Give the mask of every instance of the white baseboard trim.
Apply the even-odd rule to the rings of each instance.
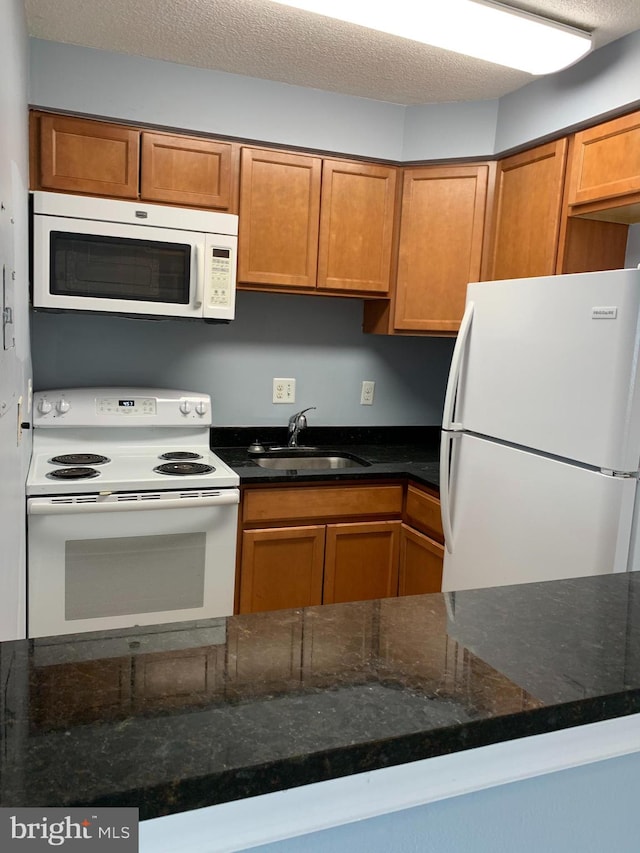
[[[229,853],[433,802],[625,755],[640,752],[640,714],[627,716],[418,761],[141,822],[140,827],[140,853]]]

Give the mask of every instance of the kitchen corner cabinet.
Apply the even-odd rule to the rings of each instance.
[[[498,161],[495,187],[491,249],[483,278],[489,280],[551,275],[555,274],[560,230],[565,169],[567,154],[567,138],[563,138]]]
[[[566,200],[571,194],[566,188],[567,163],[572,162],[576,148],[576,140],[563,138],[498,161],[495,190],[491,250],[481,278],[488,280],[595,271],[623,267],[627,240],[627,226],[615,223],[577,218]]]
[[[413,485],[408,485],[404,516],[400,537],[399,580],[398,595],[411,595],[441,592],[444,552],[444,538],[440,510],[440,501],[434,493]]]
[[[271,150],[244,148],[241,155],[238,284],[255,289],[286,289],[292,292],[319,292],[363,295],[388,293],[393,245],[396,186],[396,167],[330,159]]]
[[[575,216],[585,216],[610,222],[627,223],[640,221],[640,112],[635,112],[575,133],[571,156],[568,198],[570,213]]]
[[[214,209],[229,211],[237,208],[236,195],[239,147],[235,144],[203,138],[148,131],[143,129],[87,119],[35,112],[30,117],[31,151],[31,188]]]
[[[237,612],[244,613],[283,608],[294,608],[341,601],[372,599],[397,594],[399,540],[403,499],[403,486],[391,485],[248,488],[243,491],[241,514],[242,527],[238,569]]]
[[[485,217],[490,167],[487,163],[465,166],[408,168],[404,169],[397,272],[394,298],[391,303],[379,301],[365,304],[364,331],[382,333],[425,333],[450,335],[457,333],[464,310],[467,282],[480,279],[485,227]]]

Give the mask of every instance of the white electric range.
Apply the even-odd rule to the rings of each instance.
[[[209,449],[209,430],[212,420],[209,395],[171,390],[124,388],[80,388],[37,392],[34,396],[33,451],[27,482],[28,567],[28,636],[37,637],[226,616],[233,612],[239,477]]]

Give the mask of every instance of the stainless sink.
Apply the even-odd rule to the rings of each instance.
[[[356,467],[367,467],[369,463],[350,454],[330,452],[326,454],[315,452],[278,451],[272,454],[268,453],[263,456],[251,456],[258,466],[265,468],[281,470],[291,469],[298,470],[321,469],[338,469]]]

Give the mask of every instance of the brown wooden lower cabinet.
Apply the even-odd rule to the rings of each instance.
[[[443,566],[444,546],[432,539],[428,536],[403,524],[400,535],[399,584],[398,595],[414,595],[441,592]]]
[[[244,531],[242,539],[242,559],[239,613],[245,613],[396,596],[398,587],[398,557],[400,521],[333,524]]]
[[[324,604],[383,598],[397,595],[398,585],[398,556],[400,521],[351,523],[327,525],[323,595]]]
[[[332,486],[249,488],[243,492],[241,546],[238,584],[237,613],[247,613],[435,592],[441,589],[443,551],[439,501],[436,491],[414,485],[389,484]]]
[[[239,613],[244,613],[310,606],[322,603],[325,529],[324,525],[251,530],[245,531],[242,537],[242,560]]]

